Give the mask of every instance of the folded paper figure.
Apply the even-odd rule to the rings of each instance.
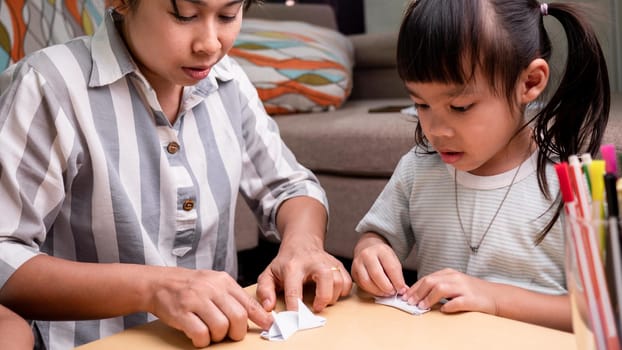
[[[430,308],[422,309],[415,305],[411,305],[406,302],[399,297],[399,295],[395,295],[390,297],[374,297],[376,303],[389,306],[394,307],[414,315],[420,315],[430,310]]]
[[[274,322],[268,331],[264,331],[261,333],[261,337],[272,341],[284,341],[297,331],[307,329],[319,327],[325,325],[326,319],[322,317],[314,315],[301,300],[298,300],[298,311],[285,311],[277,313],[273,311]]]

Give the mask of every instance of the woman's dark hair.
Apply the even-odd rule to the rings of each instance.
[[[261,3],[264,1],[262,0],[244,0],[244,11],[248,10],[249,7],[254,3]],[[178,13],[177,2],[177,0],[171,0],[171,2],[173,6],[175,12]]]
[[[253,4],[259,4],[263,3],[263,0],[244,0],[244,11],[248,10],[249,7]],[[139,1],[140,0],[128,0],[127,6],[131,8],[135,9]],[[177,0],[171,0],[172,5],[174,10],[176,14],[180,14],[179,13],[177,5]]]
[[[607,70],[604,56],[593,29],[576,4],[549,3],[545,12],[538,0],[416,0],[411,3],[405,13],[400,29],[397,48],[397,67],[400,78],[406,82],[436,82],[460,85],[470,83],[477,69],[481,72],[495,93],[506,98],[511,105],[516,105],[514,90],[522,71],[537,57],[550,61],[552,49],[551,42],[543,22],[543,15],[547,13],[561,23],[567,38],[568,57],[560,82],[548,101],[542,103],[542,107],[525,125],[532,124],[535,143],[539,147],[538,162],[538,180],[541,191],[547,198],[551,198],[545,174],[546,163],[555,159],[566,160],[570,155],[588,152],[594,156],[598,151],[608,119],[610,104],[610,90]],[[430,150],[421,127],[416,125],[416,144]],[[559,214],[559,209],[553,220],[537,240],[538,243],[553,225]],[[527,106],[518,106],[523,112]]]

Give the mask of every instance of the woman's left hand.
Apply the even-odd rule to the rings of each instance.
[[[283,290],[287,310],[297,310],[297,300],[303,298],[303,286],[310,282],[315,283],[315,295],[313,303],[313,311],[319,312],[329,305],[335,304],[340,297],[349,295],[352,287],[351,277],[340,261],[328,253],[321,246],[300,242],[300,244],[289,244],[281,247],[278,254],[258,278],[257,295],[265,310],[269,311],[275,308],[276,302],[276,290]]]

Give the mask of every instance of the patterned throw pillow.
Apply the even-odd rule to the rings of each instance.
[[[0,0],[0,71],[32,52],[50,45],[62,43],[77,36],[93,33],[97,25],[102,21],[104,13],[104,0]]]
[[[288,21],[275,21],[249,18],[245,18],[237,40],[229,55],[241,65],[258,91],[260,97],[268,113],[272,115],[305,112],[325,111],[337,108],[346,100],[352,90],[353,46],[348,38],[336,31],[302,22]]]

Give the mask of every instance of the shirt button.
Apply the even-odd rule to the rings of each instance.
[[[183,203],[183,207],[182,205],[183,210],[187,211],[191,211],[194,207],[194,201],[192,200],[185,200]]]
[[[170,142],[167,146],[167,150],[170,154],[174,154],[178,152],[180,148],[180,145],[176,142]]]

